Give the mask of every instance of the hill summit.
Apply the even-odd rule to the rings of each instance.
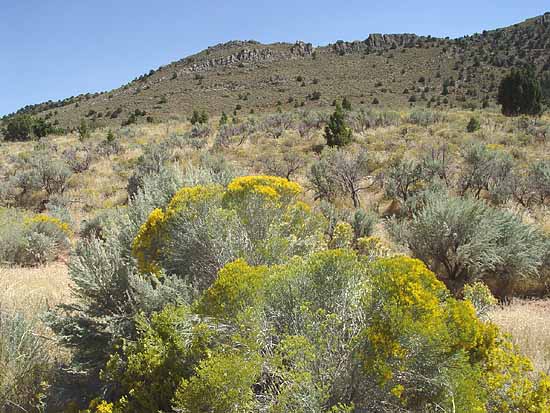
[[[36,115],[64,128],[73,128],[84,119],[97,126],[108,126],[132,122],[159,121],[190,116],[194,109],[203,109],[213,113],[245,113],[295,107],[314,107],[330,105],[334,100],[345,96],[355,105],[455,107],[479,107],[493,101],[501,78],[512,67],[534,65],[541,76],[550,76],[550,12],[511,26],[454,39],[408,34],[370,34],[365,40],[347,41],[339,40],[334,43],[318,47],[306,42],[263,44],[253,40],[243,41],[235,40],[210,47],[196,54],[160,67],[112,91],[86,94],[24,107],[17,112]]]

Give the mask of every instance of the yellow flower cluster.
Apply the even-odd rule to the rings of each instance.
[[[350,247],[352,242],[353,242],[354,234],[352,226],[346,222],[340,222],[336,224],[330,244],[330,248],[346,248]]]
[[[216,198],[221,198],[224,189],[218,185],[200,185],[198,186],[181,188],[172,198],[166,209],[166,213],[167,219],[178,212],[189,208],[193,205],[195,205],[200,202],[204,202],[212,200]]]
[[[162,230],[165,219],[165,214],[161,209],[157,208],[151,212],[146,222],[142,224],[136,236],[133,241],[132,248],[132,253],[137,260],[139,270],[144,273],[157,273],[160,269],[158,262],[160,242],[162,235]]]
[[[146,222],[142,224],[132,244],[132,253],[137,260],[139,270],[144,273],[152,273],[156,274],[161,270],[158,261],[163,240],[166,238],[165,229],[168,222],[179,212],[190,209],[194,205],[217,198],[221,199],[223,192],[222,186],[216,185],[204,186],[186,187],[179,190],[173,197],[164,211],[158,208],[151,212]]]
[[[359,253],[360,254],[372,259],[375,258],[382,258],[391,256],[392,252],[390,247],[387,242],[376,236],[372,236],[368,237],[362,237],[357,239],[356,246]]]
[[[166,229],[175,215],[185,212],[191,218],[197,213],[195,209],[199,204],[206,203],[230,209],[246,208],[247,198],[250,194],[260,195],[264,201],[275,202],[269,206],[285,207],[296,212],[309,212],[309,207],[302,203],[297,202],[295,198],[303,191],[300,185],[279,177],[265,176],[247,176],[234,179],[225,190],[221,185],[209,185],[181,188],[173,197],[165,209],[155,209],[149,216],[147,220],[140,228],[133,242],[132,253],[137,260],[140,271],[146,273],[156,273],[160,271],[159,259],[163,242],[167,236]],[[297,218],[299,214],[294,213],[292,217]]]
[[[41,224],[52,225],[57,228],[67,236],[71,235],[71,231],[69,225],[57,218],[49,216],[45,214],[38,214],[32,217],[28,218],[24,220],[25,225]]]
[[[271,176],[247,176],[236,178],[229,184],[224,198],[229,201],[235,200],[239,200],[243,197],[252,194],[257,194],[262,196],[269,200],[274,201],[284,200],[288,202],[289,200],[293,199],[303,191],[301,187],[298,183],[291,182],[284,178]]]

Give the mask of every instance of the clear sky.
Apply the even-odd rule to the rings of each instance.
[[[236,39],[266,42],[303,40],[320,46],[338,40],[364,39],[372,32],[389,33],[410,32],[427,35],[455,37],[509,25],[550,10],[549,0],[395,0],[391,1],[349,0],[344,1],[304,0],[257,1],[249,0],[36,0],[0,0],[0,115],[9,113],[25,105],[79,94],[113,89],[148,71],[218,43]]]

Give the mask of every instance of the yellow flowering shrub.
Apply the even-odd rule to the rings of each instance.
[[[406,406],[410,403],[430,403],[430,392],[410,388],[407,376],[429,377],[433,367],[444,360],[454,365],[454,369],[464,374],[440,373],[441,377],[430,380],[447,382],[447,388],[455,389],[441,398],[441,403],[456,403],[448,398],[461,399],[463,403],[469,400],[466,411],[480,411],[483,400],[470,395],[478,384],[475,380],[477,367],[469,363],[486,352],[486,328],[492,329],[479,320],[471,303],[450,298],[444,285],[421,261],[402,256],[377,260],[374,265],[371,304],[376,310],[372,321],[365,331],[367,346],[363,354],[366,371],[378,378],[382,388],[386,388]],[[458,390],[464,393],[457,395]]]
[[[354,236],[354,232],[352,227],[349,223],[345,222],[340,222],[336,224],[330,244],[330,248],[349,248],[353,241]]]
[[[261,301],[262,297],[262,289],[267,276],[267,267],[263,266],[254,267],[249,265],[242,259],[237,260],[228,264],[219,271],[216,281],[205,291],[200,304],[201,312],[215,317],[230,318],[236,317],[239,312],[243,311],[247,308],[257,307]]]
[[[45,214],[38,214],[31,217],[26,218],[24,221],[25,225],[30,226],[50,226],[55,228],[67,236],[71,236],[71,230],[68,224],[55,217],[52,217]]]
[[[161,209],[157,208],[151,212],[146,222],[140,227],[136,236],[133,241],[132,248],[132,252],[138,263],[139,270],[144,273],[157,273],[160,269],[158,262],[160,251],[162,236],[163,224],[165,220],[165,214]]]
[[[535,377],[531,365],[492,324],[479,319],[472,301],[453,299],[444,285],[421,261],[403,256],[370,260],[350,249],[323,250],[306,257],[295,257],[285,263],[271,266],[251,265],[241,258],[229,263],[218,272],[217,277],[192,306],[166,308],[148,321],[140,318],[137,341],[123,344],[121,351],[111,357],[103,376],[116,383],[125,395],[113,404],[113,412],[152,411],[175,409],[185,412],[312,411],[327,412],[363,410],[374,411],[383,404],[405,411],[451,411],[463,413],[550,413],[550,379],[546,376]]]
[[[157,208],[151,212],[146,222],[142,224],[132,244],[132,252],[138,263],[139,270],[144,273],[158,273],[161,268],[159,261],[163,244],[163,240],[167,239],[166,229],[172,219],[180,212],[187,211],[201,203],[208,202],[216,198],[221,199],[222,189],[219,185],[211,185],[207,186],[185,187],[179,190],[173,197],[167,206],[165,211],[159,208]]]
[[[361,237],[356,240],[356,248],[359,254],[365,256],[370,259],[390,257],[392,253],[390,246],[384,241],[380,238],[376,236],[371,236],[369,237]]]
[[[206,185],[204,186],[201,185],[193,187],[185,187],[181,189],[173,196],[166,209],[166,219],[169,220],[174,215],[181,211],[186,210],[202,203],[214,201],[221,198],[223,194],[223,188],[218,185]]]
[[[302,193],[302,189],[300,185],[281,177],[269,176],[246,176],[236,178],[228,185],[227,190],[224,196],[225,201],[231,203],[238,203],[243,202],[245,198],[251,195],[259,195],[267,200],[272,201],[288,203]]]
[[[184,277],[193,277],[200,280],[200,289],[206,287],[221,266],[226,262],[241,257],[256,263],[276,263],[285,257],[306,254],[323,244],[322,234],[325,223],[314,215],[306,204],[296,199],[302,191],[300,186],[283,178],[266,176],[246,176],[234,179],[225,189],[218,185],[208,185],[183,188],[176,192],[165,208],[152,211],[147,220],[138,231],[132,245],[132,252],[137,261],[139,270],[144,273],[160,273],[163,269],[170,273],[180,271]],[[219,258],[221,250],[226,250],[229,258],[216,267],[215,263]],[[194,259],[206,261],[200,263]]]
[[[526,358],[518,353],[516,348],[506,339],[499,337],[488,353],[487,362],[487,370],[484,383],[490,397],[487,411],[491,413],[511,413],[515,412],[550,413],[550,378],[543,374],[537,377],[534,373],[532,363]]]

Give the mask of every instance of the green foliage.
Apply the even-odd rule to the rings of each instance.
[[[25,153],[16,159],[12,174],[9,178],[9,184],[11,191],[10,197],[14,205],[39,209],[43,208],[43,206],[53,196],[62,194],[67,188],[69,179],[73,173],[65,160],[55,156],[55,148],[50,148],[40,144],[30,153]]]
[[[321,158],[312,164],[308,178],[317,199],[323,199],[331,201],[339,194],[344,194],[349,195],[356,209],[360,206],[359,193],[365,189],[365,181],[369,172],[368,154],[365,150],[351,151],[335,148],[325,148],[321,154]]]
[[[143,186],[145,180],[148,176],[153,175],[170,174],[170,170],[166,168],[171,156],[171,149],[165,144],[151,143],[144,147],[142,155],[138,159],[134,171],[128,180],[127,191],[130,198],[134,197]]]
[[[376,223],[377,225],[378,219],[376,214],[370,211],[366,211],[360,208],[354,212],[350,222],[354,232],[355,239],[357,239],[371,236],[374,231]]]
[[[344,97],[342,101],[342,109],[347,111],[351,111],[352,110],[352,106],[350,101],[346,98],[348,97]]]
[[[474,117],[471,117],[467,125],[466,129],[468,133],[472,133],[475,132],[480,129],[480,123],[478,119]]]
[[[0,411],[7,413],[14,413],[22,411],[38,412],[41,404],[41,399],[48,385],[46,381],[52,375],[54,362],[44,338],[39,337],[36,333],[38,326],[38,320],[27,318],[20,313],[4,309],[0,313]]]
[[[85,119],[81,119],[79,126],[75,129],[81,141],[87,139],[91,136],[91,132],[90,127],[86,121]]]
[[[115,404],[115,410],[123,412],[148,411],[171,411],[172,398],[184,378],[191,376],[199,361],[207,356],[208,345],[212,334],[204,324],[193,322],[187,307],[175,307],[167,306],[164,310],[153,315],[149,321],[142,317],[138,318],[137,326],[139,341],[125,343],[120,349],[120,353],[113,353],[101,378],[107,382],[111,382],[121,395],[127,395]]]
[[[68,238],[70,234],[69,225],[56,218],[42,214],[35,215],[9,208],[0,208],[0,263],[15,264],[27,266],[42,264],[51,261],[68,248],[69,244]]]
[[[58,132],[58,129],[45,120],[40,118],[36,119],[28,115],[18,115],[10,118],[5,123],[5,127],[2,132],[6,141],[26,141],[35,138],[40,138],[52,133]]]
[[[148,321],[140,317],[137,340],[123,346],[109,361],[104,378],[121,384],[112,411],[176,411],[249,412],[258,411],[281,412],[348,412],[356,410],[375,411],[382,405],[393,411],[431,412],[441,408],[466,413],[473,412],[526,411],[524,406],[533,406],[532,411],[542,413],[550,401],[546,392],[550,383],[545,376],[526,378],[532,368],[498,332],[494,326],[478,319],[472,302],[452,299],[445,287],[420,261],[404,257],[376,260],[369,264],[348,250],[331,250],[292,260],[282,265],[255,268],[242,261],[228,264],[220,273],[219,279],[203,293],[195,314],[190,307],[167,307]]]
[[[392,164],[385,175],[385,188],[386,196],[399,200],[404,204],[426,187],[425,176],[422,165],[420,162],[401,160]]]
[[[481,201],[468,198],[456,198],[444,193],[429,195],[423,208],[410,219],[400,223],[394,222],[390,229],[396,241],[406,244],[415,256],[427,263],[433,271],[440,275],[453,291],[458,291],[466,283],[492,275],[503,281],[525,277],[533,277],[538,275],[548,250],[548,244],[541,232],[534,226],[523,223],[519,217],[507,211],[491,208]]]
[[[502,105],[502,113],[507,116],[517,116],[522,114],[529,115],[538,115],[543,112],[542,101],[542,95],[540,83],[535,76],[534,70],[530,69],[513,69],[510,74],[503,78],[499,86],[497,102]]]
[[[237,354],[226,354],[222,353],[201,361],[196,370],[196,374],[189,379],[183,379],[173,399],[173,408],[186,412],[198,412],[205,411],[215,413],[240,413],[254,410],[255,402],[252,386],[257,380],[261,373],[260,356],[248,357]]]
[[[331,116],[325,129],[325,138],[328,146],[333,147],[340,147],[348,145],[352,140],[352,130],[347,125],[345,119],[345,114],[341,106],[337,104],[334,112]]]
[[[222,114],[220,118],[219,124],[220,126],[224,125],[228,123],[228,117],[226,113],[224,112],[222,112]]]
[[[10,141],[21,141],[30,140],[32,136],[32,131],[33,119],[28,115],[23,115],[12,118],[8,121],[3,132],[5,140]]]
[[[208,121],[208,115],[204,109],[200,113],[198,110],[194,110],[192,116],[190,120],[191,124],[195,125],[196,124],[206,124]]]
[[[428,126],[432,124],[442,122],[446,119],[446,115],[443,112],[426,110],[424,108],[419,110],[413,110],[409,116],[409,122],[413,124],[424,126]]]
[[[499,148],[492,147],[479,143],[472,143],[463,147],[461,151],[464,164],[459,179],[458,185],[462,194],[470,192],[478,199],[483,191],[487,191],[495,203],[502,203],[511,196],[513,189],[512,185],[514,161],[510,155]]]

